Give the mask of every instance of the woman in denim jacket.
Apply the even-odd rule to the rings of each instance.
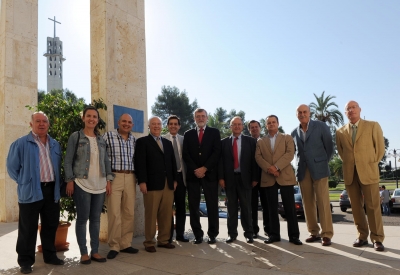
[[[106,262],[105,258],[99,255],[98,250],[99,244],[100,216],[105,198],[105,194],[111,194],[111,182],[114,177],[108,157],[106,149],[106,143],[99,134],[98,129],[99,115],[98,110],[91,106],[84,109],[82,120],[85,127],[78,132],[75,132],[69,137],[64,164],[65,176],[67,183],[66,194],[73,197],[77,210],[76,231],[77,240],[80,250],[81,255],[80,264],[90,264],[92,260],[99,262]],[[90,258],[86,244],[86,224],[89,219],[89,225],[91,252]],[[76,151],[76,156],[74,157]]]

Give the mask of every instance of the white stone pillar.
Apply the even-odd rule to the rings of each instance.
[[[19,137],[25,135],[29,132],[29,124],[31,112],[24,106],[37,104],[37,56],[38,46],[37,42],[38,28],[38,0],[0,0],[0,222],[10,222],[18,220],[18,202],[16,190],[16,183],[9,178],[6,167],[6,160],[10,144]]]
[[[91,0],[90,14],[91,30],[91,77],[92,99],[102,98],[106,102],[108,110],[100,115],[106,120],[108,131],[114,127],[113,106],[117,105],[144,111],[143,125],[147,125],[147,98],[146,75],[145,31],[144,10],[144,0]],[[144,211],[142,195],[137,187],[137,194],[135,206],[135,236],[144,235]],[[106,215],[102,215],[100,239],[107,240],[107,222]],[[135,133],[136,139],[145,133]],[[144,127],[144,132],[147,133],[147,127]]]

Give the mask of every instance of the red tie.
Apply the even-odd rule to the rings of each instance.
[[[202,139],[204,134],[204,129],[202,128],[200,128],[199,137],[198,136],[199,140],[200,145],[202,143]]]
[[[232,147],[233,151],[234,165],[234,169],[235,169],[239,168],[238,151],[237,141],[238,137],[235,137],[234,140]]]

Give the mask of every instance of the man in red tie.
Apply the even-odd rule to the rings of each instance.
[[[256,140],[249,136],[242,135],[243,127],[243,123],[241,117],[234,117],[230,123],[232,135],[221,140],[221,154],[218,171],[219,184],[226,190],[227,198],[228,218],[227,223],[229,236],[226,240],[227,243],[231,243],[236,240],[238,233],[237,229],[238,223],[238,203],[240,204],[241,218],[241,222],[247,243],[253,243],[253,232],[251,210],[252,187],[258,184],[259,172],[255,159]]]
[[[183,148],[182,155],[187,167],[186,178],[190,216],[190,223],[195,237],[194,244],[199,244],[203,242],[203,237],[204,233],[201,227],[199,210],[201,195],[201,189],[202,187],[206,202],[208,217],[208,243],[212,244],[216,243],[216,238],[219,233],[218,198],[218,164],[221,150],[220,133],[218,129],[206,126],[208,118],[206,110],[197,108],[194,112],[194,119],[197,127],[193,129],[186,131],[184,135]]]

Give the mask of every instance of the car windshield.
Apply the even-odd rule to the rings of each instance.
[[[300,193],[300,189],[299,186],[294,186],[294,194],[299,194]]]
[[[301,202],[302,200],[301,194],[295,194],[294,196],[295,202]]]
[[[395,190],[394,195],[395,196],[400,196],[400,190]]]

